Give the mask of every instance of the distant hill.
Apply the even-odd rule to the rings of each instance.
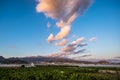
[[[22,60],[15,58],[9,58],[7,59],[1,56],[0,57],[0,63],[3,64],[25,64],[29,62]]]
[[[6,59],[2,56],[0,56],[0,63]]]
[[[26,57],[17,57],[5,58],[1,56],[0,57],[0,63],[5,64],[20,64],[33,63],[31,62],[36,63],[46,62],[50,63],[54,62],[55,63],[60,63],[58,62],[63,63],[76,63],[91,64],[113,64],[112,59],[110,63],[110,60],[99,60],[95,62],[88,60],[76,60],[68,58],[58,57],[52,57],[40,56],[34,57],[36,56]],[[119,63],[113,63],[116,64],[120,64],[120,60]]]
[[[46,57],[40,56],[36,57],[32,56],[34,57],[24,57],[19,59],[22,60],[29,62],[77,62],[77,60],[75,60],[67,58],[53,57]]]

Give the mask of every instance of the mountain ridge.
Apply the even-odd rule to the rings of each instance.
[[[115,59],[101,60],[93,60],[95,59],[91,60],[87,59],[89,60],[76,60],[68,58],[62,57],[54,57],[40,56],[36,56],[22,57],[15,57],[5,58],[2,56],[0,56],[0,63],[5,64],[20,64],[27,63],[25,64],[30,63],[41,63],[42,62],[51,63],[55,62],[53,63],[76,63],[91,64],[120,64],[120,60]]]

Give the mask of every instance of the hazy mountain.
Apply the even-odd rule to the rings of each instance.
[[[2,56],[0,56],[0,63],[6,59]]]
[[[116,59],[111,60],[113,59],[105,60],[93,60],[95,59],[89,60],[76,60],[68,58],[60,57],[51,57],[39,56],[35,57],[37,56],[25,57],[17,57],[5,58],[1,56],[0,57],[0,63],[11,64],[11,63],[14,64],[31,63],[32,62],[36,63],[47,62],[51,63],[52,62],[59,63],[57,62],[66,63],[64,62],[73,63],[77,63],[92,64],[112,64],[110,63],[114,64],[112,63],[116,64],[120,64],[120,60],[114,60]]]
[[[7,59],[1,56],[0,57],[0,63],[5,64],[20,64],[29,63],[27,61],[21,60],[18,58],[13,58],[15,57],[11,58],[7,58]]]

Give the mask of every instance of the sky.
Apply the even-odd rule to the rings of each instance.
[[[65,1],[56,0],[45,0],[0,0],[0,55],[6,57],[10,57],[15,56],[13,57],[30,56],[39,56],[37,55],[44,56],[61,56],[73,58],[93,59],[103,59],[119,57],[120,55],[120,35],[119,37],[120,31],[120,1],[118,0],[63,0]],[[78,1],[83,1],[81,2]]]

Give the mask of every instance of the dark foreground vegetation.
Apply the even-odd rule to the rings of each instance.
[[[120,80],[120,68],[108,68],[88,67],[90,68],[85,67],[83,68],[79,67],[63,66],[43,66],[29,67],[29,68],[22,66],[23,67],[9,68],[0,68],[0,80]]]

